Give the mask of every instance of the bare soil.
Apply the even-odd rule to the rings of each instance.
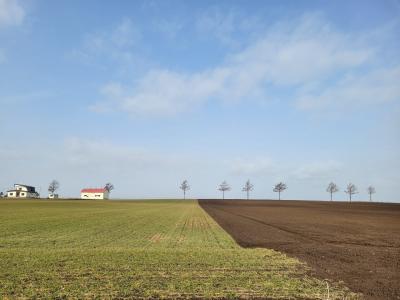
[[[376,203],[355,203],[312,201],[289,201],[259,200],[255,201],[237,200],[199,200],[201,207],[243,247],[264,247],[280,251],[307,263],[311,268],[312,275],[325,279],[344,282],[352,291],[362,293],[366,299],[400,299],[400,204]]]

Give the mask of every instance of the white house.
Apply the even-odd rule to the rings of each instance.
[[[102,188],[86,188],[81,190],[81,199],[108,199],[109,197],[109,193],[106,189]]]
[[[21,184],[14,184],[14,189],[10,190],[7,191],[7,197],[10,198],[38,198],[40,197],[39,193],[36,192],[35,187]]]

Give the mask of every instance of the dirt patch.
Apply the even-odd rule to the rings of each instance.
[[[151,243],[152,242],[153,243],[157,243],[161,242],[164,238],[162,234],[160,233],[158,233],[154,235],[150,238]]]
[[[289,201],[201,200],[199,205],[243,247],[265,247],[280,251],[306,262],[312,269],[312,274],[321,278],[342,281],[354,291],[363,293],[366,299],[400,299],[400,204],[366,203],[347,203],[312,201]]]

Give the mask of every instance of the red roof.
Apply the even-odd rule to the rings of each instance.
[[[103,188],[84,188],[86,189],[82,189],[81,192],[82,193],[103,193],[107,191]]]

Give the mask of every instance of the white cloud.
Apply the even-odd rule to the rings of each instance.
[[[223,9],[219,7],[212,7],[207,9],[197,16],[195,20],[195,28],[200,37],[208,39],[212,38],[212,43],[219,43],[224,46],[233,47],[238,47],[242,46],[247,42],[253,39],[265,26],[258,17],[245,15],[239,10],[230,8],[228,9]]]
[[[132,21],[129,19],[124,19],[115,29],[112,33],[111,36],[111,40],[117,47],[121,48],[125,47],[129,47],[133,45],[135,41],[139,38],[140,33],[137,29],[133,27]]]
[[[29,91],[25,93],[15,94],[10,95],[4,94],[0,94],[0,104],[5,105],[25,105],[28,103],[30,104],[38,102],[49,99],[50,97],[55,96],[53,92],[49,90],[40,90],[36,91]]]
[[[236,44],[236,42],[232,36],[236,30],[238,25],[237,14],[232,11],[227,12],[223,12],[217,9],[214,9],[207,11],[198,17],[196,21],[196,28],[199,32],[208,36],[213,36],[223,44],[232,45]]]
[[[114,144],[107,141],[89,139],[73,138],[69,138],[64,142],[65,150],[64,157],[65,161],[76,167],[101,169],[106,170],[114,169],[123,171],[139,168],[141,169],[146,168],[167,165],[173,160],[166,156],[161,156],[157,153],[152,153],[147,149],[142,149],[140,148]]]
[[[109,60],[113,62],[118,62],[123,64],[132,63],[135,59],[132,49],[134,47],[138,44],[141,38],[141,32],[134,25],[130,19],[123,19],[120,23],[110,30],[95,33],[86,37],[81,48],[73,51],[73,55],[89,63],[93,63],[100,59],[103,65],[105,61]]]
[[[126,111],[133,115],[139,115],[143,116],[154,115],[174,115],[193,108],[204,102],[206,100],[222,91],[221,87],[224,83],[226,76],[229,75],[229,71],[224,69],[216,69],[209,72],[200,73],[193,75],[182,74],[165,70],[156,70],[149,72],[141,79],[136,84],[134,89],[127,88],[118,83],[111,83],[104,86],[101,91],[110,101],[97,103],[95,107],[106,107],[111,110],[115,105],[121,110]]]
[[[341,163],[334,160],[318,161],[312,161],[305,164],[301,164],[291,161],[280,162],[267,157],[253,157],[255,158],[247,159],[239,158],[232,161],[227,164],[230,168],[230,170],[233,175],[246,176],[257,176],[255,177],[263,176],[263,177],[267,176],[275,178],[282,178],[284,177],[290,180],[315,180],[331,178],[337,175],[341,171],[343,170],[343,166]]]
[[[344,78],[335,84],[321,91],[306,93],[299,98],[297,103],[300,108],[305,109],[322,109],[333,106],[341,109],[345,108],[348,109],[362,105],[381,104],[394,101],[400,101],[400,66],[396,66],[372,71],[368,73],[355,75],[349,75]]]
[[[331,178],[337,175],[342,169],[342,164],[336,161],[329,160],[327,161],[320,161],[308,163],[296,168],[291,172],[291,176],[297,179],[304,180],[310,180],[315,179],[313,180],[327,179]]]
[[[0,27],[15,26],[21,25],[25,17],[26,13],[24,9],[18,0],[0,0]]]
[[[366,46],[354,36],[344,35],[334,30],[317,16],[305,16],[296,22],[288,24],[279,24],[268,31],[259,39],[240,52],[230,55],[221,65],[198,72],[178,72],[166,69],[154,69],[149,71],[139,80],[132,85],[112,84],[119,85],[119,93],[105,93],[106,100],[95,105],[95,107],[107,107],[127,112],[132,115],[157,115],[174,115],[191,109],[212,100],[229,101],[237,101],[247,99],[268,99],[268,86],[284,87],[288,89],[302,90],[312,82],[320,88],[320,83],[344,72],[355,69],[368,63],[375,51],[372,47]]]
[[[119,98],[123,96],[123,87],[118,83],[110,83],[104,86],[103,86],[101,90],[101,94],[108,98],[113,99]],[[109,112],[112,110],[112,106],[109,105],[112,103],[102,102],[98,102],[89,107],[90,111],[91,110],[98,113],[104,113]]]
[[[154,21],[153,27],[154,26],[155,31],[159,32],[165,37],[169,39],[175,39],[180,32],[184,27],[185,23],[181,20],[167,19],[159,19],[159,18]]]
[[[279,29],[279,32],[275,32],[271,33],[235,57],[234,60],[241,68],[241,72],[256,73],[260,80],[267,80],[276,85],[289,85],[302,84],[312,80],[319,80],[323,79],[337,71],[359,66],[365,62],[371,55],[372,50],[357,47],[352,40],[329,29],[323,27],[317,28],[323,24],[314,23],[310,24],[308,20],[305,24],[301,24],[293,30]]]
[[[265,157],[257,157],[250,159],[245,159],[239,158],[228,164],[230,167],[232,174],[237,175],[246,175],[250,176],[255,175],[262,175],[275,174],[277,171],[277,167],[273,161],[269,158]]]

